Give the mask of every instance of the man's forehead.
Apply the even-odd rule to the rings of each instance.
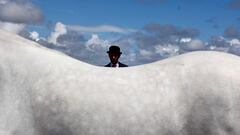
[[[113,52],[109,53],[109,55],[120,55],[120,53],[116,52]]]

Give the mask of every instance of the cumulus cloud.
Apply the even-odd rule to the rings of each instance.
[[[7,22],[1,22],[0,20],[0,29],[1,29],[14,33],[18,34],[19,33],[23,30],[25,29],[26,25],[24,24],[18,24]]]
[[[102,25],[91,27],[82,26],[78,25],[68,25],[67,27],[69,30],[83,32],[94,33],[107,32],[122,33],[127,33],[134,32],[137,31],[133,29],[129,29],[121,28],[116,26],[108,25]]]
[[[39,41],[40,40],[39,33],[35,31],[31,32],[30,31],[30,36],[29,36],[32,40],[37,41]]]
[[[228,39],[230,38],[225,38],[222,36],[215,36],[211,37],[210,41],[208,41],[207,49],[210,50],[218,51],[234,54],[240,56],[240,40],[238,39],[232,38]]]
[[[240,44],[235,44],[237,45],[233,45],[233,46],[229,48],[228,52],[236,55],[240,56]]]
[[[38,43],[42,44],[47,47],[63,52],[70,56],[80,60],[94,65],[98,65],[102,66],[108,62],[108,58],[106,52],[109,46],[110,46],[110,42],[108,40],[102,39],[99,35],[95,33],[91,34],[91,35],[80,32],[67,29],[66,25],[62,23],[58,22],[55,26],[55,30],[51,33],[47,41],[41,40],[38,41]]]
[[[192,51],[203,50],[205,49],[205,46],[204,42],[198,39],[194,39],[188,42],[184,42],[186,43],[182,45],[183,49],[188,51]]]
[[[94,52],[98,49],[96,48],[103,48],[107,49],[110,45],[110,42],[107,40],[100,39],[98,35],[97,34],[93,34],[91,38],[91,39],[88,40],[85,45],[88,50]]]
[[[155,52],[161,56],[161,57],[165,58],[177,55],[179,54],[179,48],[180,50],[179,46],[168,44],[166,45],[158,45],[153,48],[155,48]]]
[[[75,29],[69,29],[68,25],[67,25],[60,22],[56,23],[54,31],[51,33],[47,40],[43,40],[41,39],[37,42],[47,47],[61,51],[75,58],[88,63],[96,65],[100,65],[102,66],[107,63],[109,62],[108,57],[106,51],[107,51],[109,46],[113,44],[116,44],[120,46],[122,50],[122,51],[126,52],[121,56],[122,60],[126,62],[129,61],[134,61],[135,55],[136,54],[131,51],[129,51],[130,44],[128,45],[126,41],[120,40],[109,40],[105,39],[100,36],[102,34],[95,33],[96,31],[91,33],[87,32],[80,31]],[[119,33],[121,36],[125,35],[125,33]],[[121,44],[117,44],[120,43],[121,41]],[[127,38],[122,38],[125,39]]]
[[[147,63],[173,56],[178,55],[190,50],[195,50],[199,49],[202,44],[198,42],[194,41],[190,42],[191,40],[196,38],[199,34],[199,32],[197,29],[189,28],[181,28],[174,25],[169,24],[165,24],[151,23],[153,24],[148,24],[143,27],[143,29],[142,29],[137,32],[132,34],[131,38],[135,41],[135,46],[137,46],[136,52],[135,50],[136,56],[136,62],[135,64]]]
[[[0,0],[0,29],[4,29],[4,30],[12,32],[18,34],[25,30],[26,26],[30,24],[37,24],[42,22],[44,17],[41,11],[38,7],[34,5],[28,0]]]
[[[193,39],[189,38],[182,38],[181,40],[180,38],[180,43],[187,43],[191,41]]]
[[[127,33],[118,33],[118,38],[111,38],[102,36],[102,32],[107,32],[105,31],[91,31],[93,32],[71,29],[69,29],[69,25],[58,22],[55,26],[54,31],[50,35],[47,40],[41,38],[37,32],[32,32],[28,34],[29,39],[33,40],[47,47],[58,50],[65,53],[70,56],[85,62],[95,65],[103,66],[109,62],[107,54],[108,47],[114,44],[120,46],[121,50],[123,53],[120,59],[120,61],[127,64],[131,66],[143,64],[153,62],[162,59],[193,51],[204,50],[219,51],[231,53],[236,55],[240,55],[240,43],[239,38],[232,38],[238,36],[237,32],[232,32],[232,28],[227,28],[225,31],[224,36],[213,36],[207,41],[203,41],[198,38],[199,32],[197,29],[189,28],[183,28],[168,24],[167,25],[161,24],[149,24],[140,29],[136,32]]]
[[[178,45],[181,40],[189,38],[191,39],[197,37],[199,33],[197,29],[187,28],[182,28],[169,24],[160,24],[154,23],[156,24],[149,24],[145,26],[144,27],[143,29],[135,34],[135,38],[140,47],[141,48],[145,48],[145,50],[152,50],[153,52],[152,48],[153,48],[157,45],[163,45],[167,44]]]
[[[143,49],[140,49],[139,51],[140,55],[144,56],[145,57],[150,58],[151,55],[153,55],[153,52]]]
[[[227,43],[225,38],[222,36],[214,36],[210,37],[210,40],[208,41],[210,45],[212,45],[218,47],[228,47],[228,43]]]
[[[230,39],[232,40],[228,41],[231,46],[236,45],[240,45],[240,40],[238,39]]]
[[[45,46],[46,46],[63,52],[73,57],[91,64],[98,65],[103,65],[109,62],[106,52],[108,49],[108,47],[114,44],[120,46],[123,53],[120,60],[124,63],[131,65],[137,65],[151,62],[183,53],[183,48],[185,49],[185,51],[202,49],[203,43],[195,39],[194,39],[198,34],[198,30],[189,28],[180,28],[176,26],[172,25],[151,24],[147,25],[141,29],[136,32],[131,32],[127,34],[121,30],[120,32],[119,30],[115,31],[122,35],[119,38],[111,41],[107,39],[103,39],[98,33],[104,32],[108,32],[112,33],[114,30],[93,30],[93,27],[89,30],[78,29],[70,28],[68,25],[58,22],[55,27],[55,29],[48,38],[47,43],[42,40],[37,41]],[[32,39],[37,39],[39,38],[36,33],[32,33]],[[183,46],[181,45],[185,45],[185,48]]]
[[[59,22],[57,23],[56,24],[54,32],[52,32],[50,36],[48,38],[48,42],[51,43],[58,45],[57,40],[58,37],[67,33],[66,25],[62,24],[64,23]]]
[[[60,44],[65,43],[65,49],[63,50],[62,51],[67,54],[82,61],[95,65],[99,65],[104,66],[102,65],[107,64],[108,60],[107,54],[106,52],[109,46],[110,46],[110,42],[108,40],[102,39],[99,35],[95,34],[93,34],[90,38],[87,36],[77,32],[71,31],[69,31],[69,32],[63,35],[59,36],[58,41]]]
[[[6,4],[8,1],[9,0],[0,0],[0,4]]]
[[[18,23],[21,24],[36,24],[42,22],[44,17],[40,9],[39,8],[28,1],[26,0],[1,0],[0,3],[0,20],[4,22]]]

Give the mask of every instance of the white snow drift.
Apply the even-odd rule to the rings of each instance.
[[[79,61],[56,51],[45,48],[35,43],[4,31],[0,30],[0,135],[240,135],[240,58],[233,55],[217,52],[196,52],[145,65],[118,69],[93,66]]]

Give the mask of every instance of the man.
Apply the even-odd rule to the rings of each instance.
[[[128,67],[128,66],[119,62],[118,60],[120,57],[122,53],[120,50],[121,49],[117,46],[114,45],[110,47],[109,50],[110,51],[107,51],[110,61],[110,63],[104,66],[107,67]]]

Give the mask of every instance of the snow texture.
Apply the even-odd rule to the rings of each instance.
[[[10,33],[0,30],[0,135],[240,135],[240,57],[229,54],[217,52],[195,52],[173,57],[160,61],[144,65],[125,68],[113,68],[99,67],[87,64],[72,58],[62,53],[48,49],[37,44]]]

